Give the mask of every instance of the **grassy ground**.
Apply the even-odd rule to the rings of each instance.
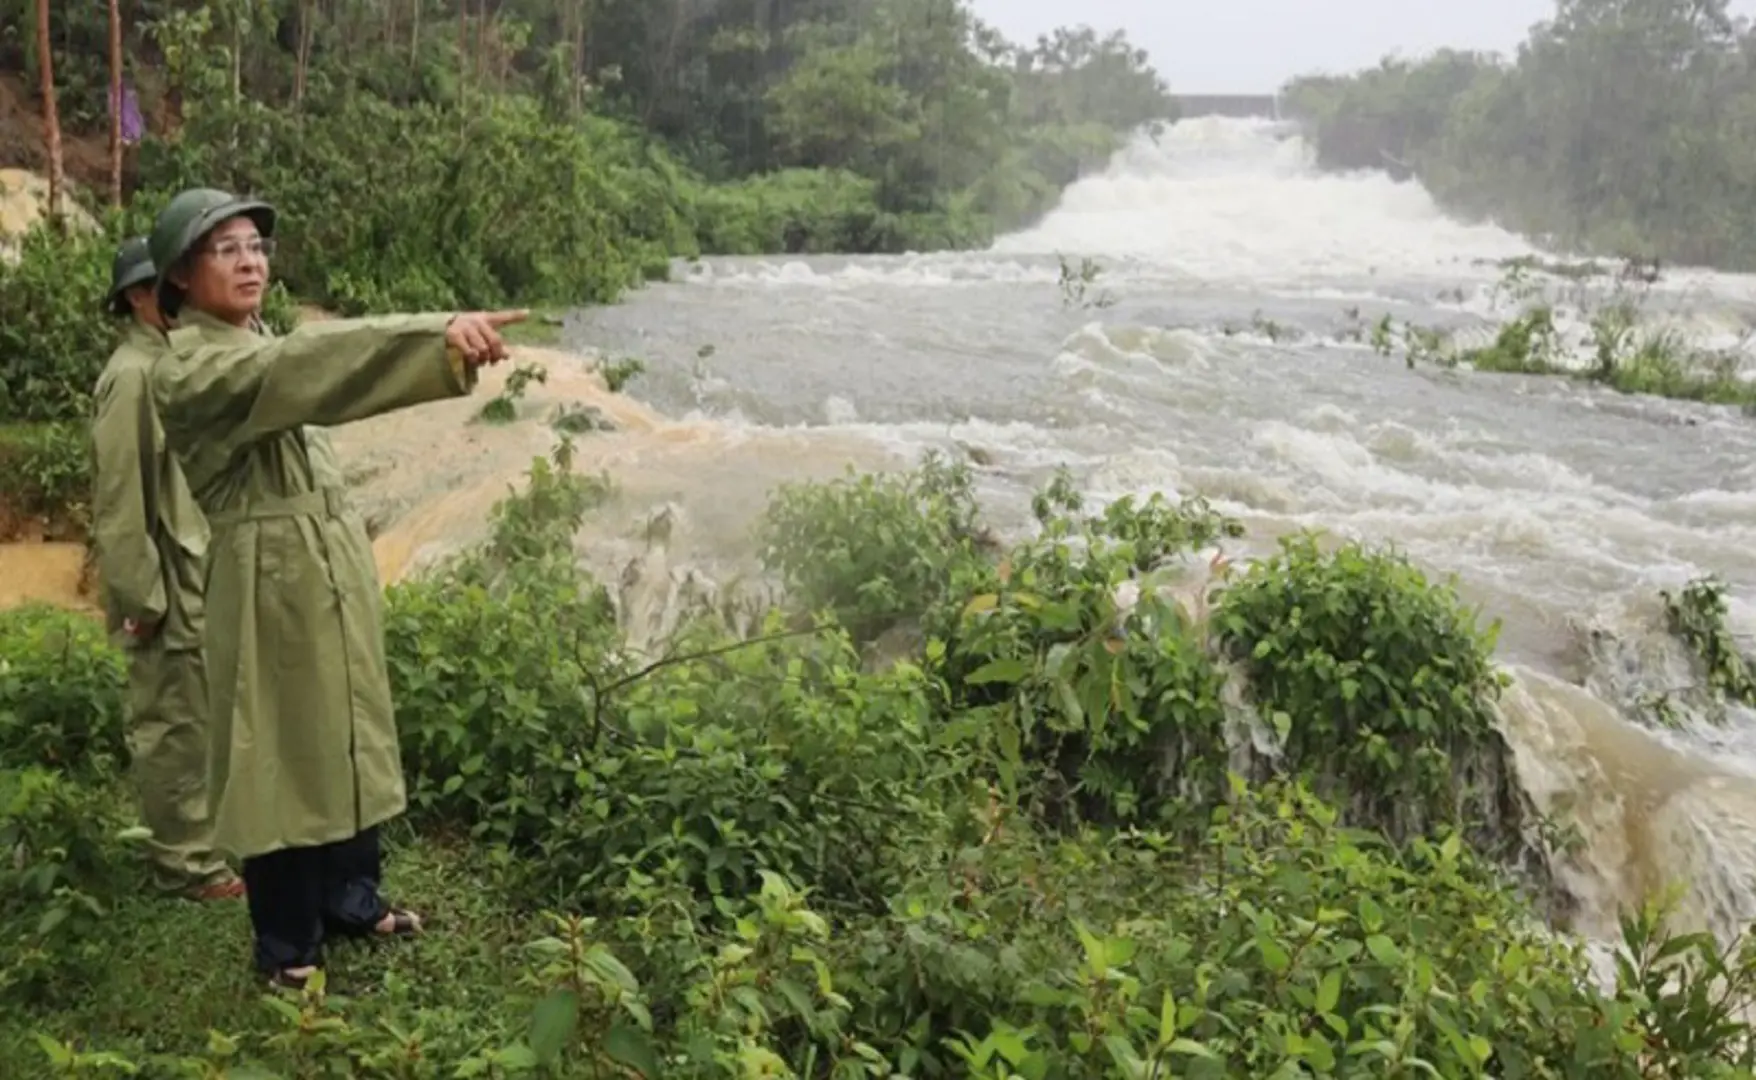
[[[136,1060],[152,1055],[201,1053],[212,1031],[236,1034],[273,1028],[276,1022],[264,999],[266,991],[251,967],[249,923],[243,901],[199,904],[140,893],[113,912],[107,963],[100,977],[56,1005],[0,1017],[0,1078],[46,1076],[46,1058],[36,1039],[37,1032],[86,1048],[114,1050]],[[330,949],[330,990],[350,999],[345,1008],[356,1026],[367,1026],[422,1010],[440,1010],[492,1042],[500,1032],[519,1032],[529,1014],[517,987],[526,944],[542,931],[537,919],[514,914],[468,846],[416,840],[404,833],[387,847],[387,896],[425,915],[428,931],[419,938],[387,943],[343,943]]]

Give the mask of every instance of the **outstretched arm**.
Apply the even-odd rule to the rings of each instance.
[[[167,430],[196,435],[203,442],[230,450],[303,425],[334,426],[426,402],[468,394],[476,383],[475,367],[446,339],[451,314],[332,320],[307,325],[283,337],[232,344],[210,344],[197,327],[172,332],[171,351],[154,370],[155,394]]]

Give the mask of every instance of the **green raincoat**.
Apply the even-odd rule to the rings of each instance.
[[[215,802],[217,845],[243,858],[346,839],[403,811],[406,797],[383,647],[381,586],[363,521],[347,502],[343,474],[322,426],[338,425],[426,402],[470,393],[476,372],[443,339],[449,315],[400,316],[319,322],[277,339],[238,329],[186,307],[153,374],[154,396],[168,437],[213,528],[206,592],[206,643],[213,744],[210,782]]]
[[[211,816],[207,798],[207,722],[201,646],[203,561],[209,541],[208,525],[168,449],[152,403],[149,381],[153,361],[169,346],[165,336],[132,320],[97,382],[91,434],[94,454],[93,539],[109,633],[129,656],[129,743],[145,821],[154,834],[149,845],[159,884],[174,889],[205,884],[230,874],[213,849]],[[154,634],[144,639],[123,632],[126,619],[158,626]]]
[[[201,563],[209,543],[209,529],[182,473],[166,450],[164,434],[154,410],[149,380],[154,360],[169,347],[165,335],[132,321],[97,382],[92,432],[95,464],[93,535],[109,632],[125,648],[135,641],[121,631],[124,619],[162,624],[155,641],[170,650],[200,649],[202,617]]]

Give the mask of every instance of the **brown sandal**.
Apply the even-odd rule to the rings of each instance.
[[[391,920],[390,929],[380,929],[381,922],[374,925],[373,932],[377,937],[388,937],[411,936],[421,933],[423,929],[423,923],[419,915],[407,910],[394,907],[390,907],[385,913]]]
[[[293,993],[303,993],[307,987],[312,975],[308,974],[302,975],[294,974],[291,969],[282,969],[271,974],[268,978],[269,990]]]
[[[233,876],[217,881],[198,886],[191,887],[183,891],[183,897],[198,902],[208,902],[238,899],[245,896],[246,886],[241,878]]]

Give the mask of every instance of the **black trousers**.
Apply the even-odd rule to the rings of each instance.
[[[363,831],[348,839],[314,847],[288,848],[244,860],[242,869],[255,939],[255,964],[265,973],[322,963],[322,948],[326,935],[363,936],[370,934],[389,909],[379,893],[382,859],[377,827]]]

